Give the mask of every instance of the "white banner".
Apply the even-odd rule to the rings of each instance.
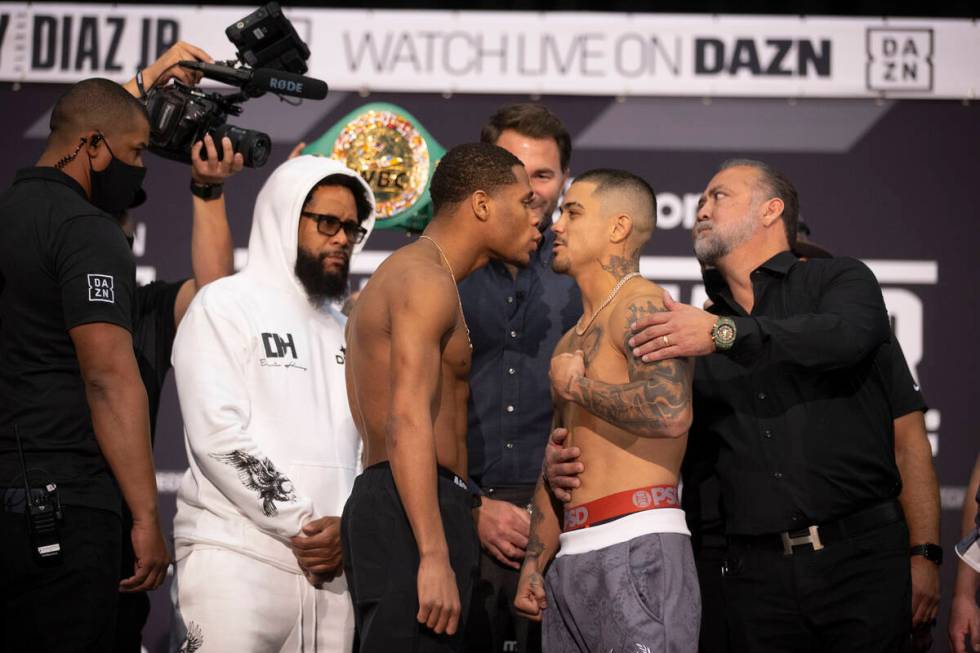
[[[309,75],[325,80],[333,89],[400,92],[711,96],[975,98],[980,86],[980,25],[970,20],[736,16],[452,11],[385,11],[297,8],[285,10],[312,52]],[[234,50],[223,30],[255,7],[132,6],[0,3],[0,81],[69,82],[96,75],[125,81],[178,39],[199,45],[217,59],[233,58]]]

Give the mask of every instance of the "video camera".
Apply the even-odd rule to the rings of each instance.
[[[192,146],[209,133],[218,145],[226,135],[231,141],[234,152],[243,154],[245,167],[259,167],[265,164],[270,154],[271,138],[265,133],[228,124],[227,117],[240,115],[244,101],[270,92],[282,96],[322,100],[327,94],[327,85],[324,81],[302,76],[308,69],[306,62],[311,53],[276,2],[271,2],[226,29],[225,33],[237,49],[237,59],[213,65],[190,60],[179,62],[182,67],[200,72],[205,77],[238,87],[240,92],[232,94],[210,93],[175,81],[171,85],[153,89],[147,94],[146,104],[151,126],[150,150],[159,155],[173,160],[190,163]],[[218,159],[223,156],[219,144]]]

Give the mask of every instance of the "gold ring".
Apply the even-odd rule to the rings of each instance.
[[[664,346],[666,347],[669,346],[669,342],[668,337],[669,336],[665,335],[663,336],[662,337],[664,342]]]

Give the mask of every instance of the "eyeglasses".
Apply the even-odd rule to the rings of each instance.
[[[317,230],[321,235],[328,236],[335,236],[342,227],[348,240],[355,244],[360,243],[368,233],[367,229],[361,227],[358,223],[351,221],[345,221],[333,215],[316,213],[303,211],[300,216],[315,220],[317,224]]]

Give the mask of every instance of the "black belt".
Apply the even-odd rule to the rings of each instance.
[[[898,501],[892,500],[853,513],[837,520],[818,525],[812,525],[786,532],[757,535],[728,535],[728,544],[740,547],[781,551],[785,555],[792,555],[797,547],[808,546],[810,550],[819,550],[827,545],[842,541],[873,529],[904,520],[904,515]]]

